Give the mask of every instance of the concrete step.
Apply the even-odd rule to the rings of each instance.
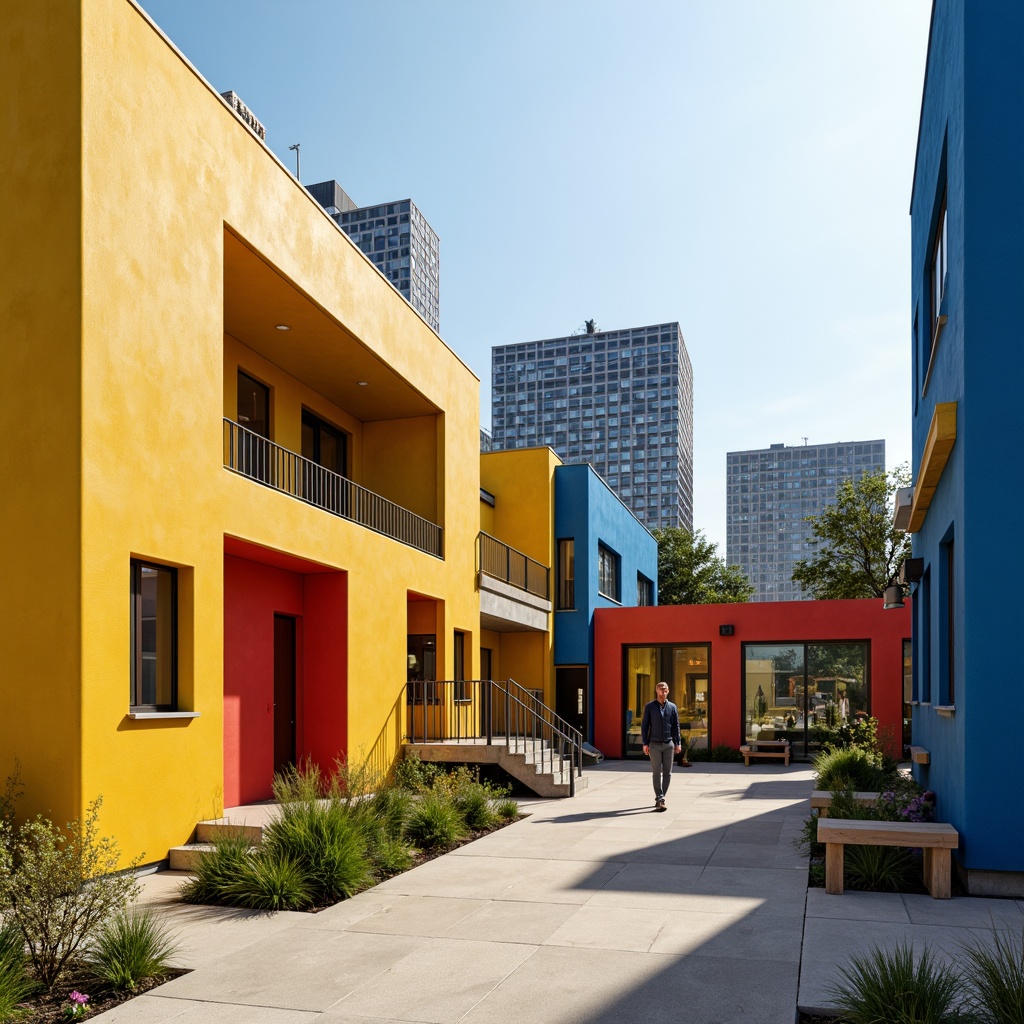
[[[262,827],[258,825],[251,825],[232,823],[228,818],[220,818],[198,822],[196,829],[195,839],[196,843],[213,843],[222,838],[240,838],[248,840],[250,845],[257,846],[262,842]]]
[[[216,844],[212,842],[195,842],[171,848],[169,852],[169,869],[195,873],[200,860],[205,854],[213,852]],[[250,851],[254,851],[256,846],[249,846]]]

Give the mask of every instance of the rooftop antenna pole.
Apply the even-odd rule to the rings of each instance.
[[[289,150],[295,152],[296,168],[295,176],[297,180],[301,181],[300,170],[300,144],[296,142],[296,144],[289,146]]]

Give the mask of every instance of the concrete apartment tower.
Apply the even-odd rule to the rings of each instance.
[[[663,527],[693,528],[693,371],[678,322],[601,332],[592,319],[579,334],[492,348],[492,443],[495,450],[549,445],[565,463],[589,463],[648,529]]]
[[[408,199],[364,207],[357,206],[336,180],[330,180],[306,186],[311,194],[435,331],[439,332],[439,239],[419,209]]]
[[[727,563],[740,566],[756,589],[751,601],[784,601],[810,599],[791,578],[797,560],[813,555],[811,524],[805,520],[835,501],[838,488],[842,481],[885,469],[885,441],[874,440],[788,447],[783,444],[772,444],[769,448],[727,453]]]

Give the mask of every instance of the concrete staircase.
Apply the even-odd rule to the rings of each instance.
[[[553,760],[549,746],[541,741],[524,738],[506,746],[504,739],[489,744],[484,740],[473,740],[454,742],[439,741],[405,744],[406,753],[413,753],[423,761],[469,764],[497,764],[537,795],[544,798],[562,798],[571,796],[570,777],[572,770],[571,760]],[[588,778],[584,775],[574,779],[576,793],[586,788]]]
[[[247,839],[251,847],[258,846],[262,840],[262,824],[248,824],[230,820],[235,816],[230,814],[226,817],[199,822],[195,831],[194,842],[171,848],[169,852],[169,869],[191,872],[195,870],[202,855],[213,850],[215,841],[222,838],[235,837]]]

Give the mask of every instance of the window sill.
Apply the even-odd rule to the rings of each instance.
[[[130,711],[127,717],[133,720],[188,719],[192,719],[200,717],[200,712],[194,711]]]
[[[940,716],[950,718],[954,716],[955,710],[955,705],[935,705],[934,709]]]
[[[913,707],[921,706],[921,702],[919,701],[909,701],[908,704]]]

